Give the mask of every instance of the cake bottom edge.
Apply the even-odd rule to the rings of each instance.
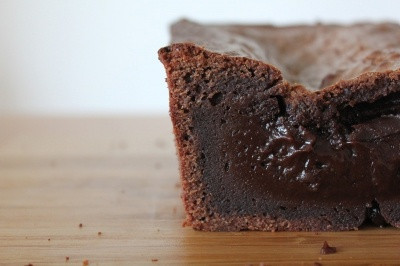
[[[296,210],[282,210],[260,214],[224,214],[216,212],[211,212],[208,216],[198,217],[194,217],[188,214],[182,226],[191,226],[194,230],[203,231],[224,231],[228,232],[249,231],[267,231],[271,232],[282,231],[291,231],[295,232],[306,231],[314,232],[333,231],[349,231],[362,229],[366,225],[373,225],[381,227],[390,226],[400,228],[400,200],[388,199],[390,200],[381,200],[379,204],[375,200],[370,204],[359,204],[351,206],[342,204],[332,205],[328,207],[315,205],[311,206],[307,204],[297,207]]]

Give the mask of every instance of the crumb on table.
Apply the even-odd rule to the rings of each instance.
[[[327,241],[324,241],[323,247],[321,248],[320,253],[324,255],[336,253],[337,251],[336,247],[330,246],[328,245]]]

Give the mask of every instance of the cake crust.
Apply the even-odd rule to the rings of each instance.
[[[170,101],[170,113],[175,134],[183,190],[182,197],[187,214],[185,224],[200,230],[220,231],[261,230],[269,231],[282,230],[298,231],[303,230],[346,230],[357,229],[365,219],[366,207],[373,201],[379,203],[381,213],[388,223],[399,227],[400,215],[400,184],[400,146],[399,142],[400,126],[400,54],[395,42],[400,43],[400,27],[394,24],[360,24],[348,26],[298,26],[292,27],[212,25],[205,26],[182,20],[172,27],[173,44],[159,50],[159,57],[166,69]]]

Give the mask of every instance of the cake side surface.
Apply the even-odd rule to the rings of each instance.
[[[399,151],[400,117],[400,75],[398,70],[390,68],[380,72],[365,72],[349,80],[341,80],[320,90],[311,90],[302,85],[286,81],[280,70],[252,55],[246,56],[213,50],[191,43],[178,43],[159,50],[159,58],[166,67],[168,84],[170,91],[170,113],[174,127],[183,187],[182,196],[187,213],[186,224],[201,230],[296,230],[344,230],[355,229],[365,220],[365,208],[373,201],[379,202],[383,217],[393,225],[399,225],[400,211],[395,203],[398,197],[400,172],[398,168],[400,155]],[[216,39],[219,46],[222,40]]]

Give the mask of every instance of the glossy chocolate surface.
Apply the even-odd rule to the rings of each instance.
[[[221,211],[254,213],[265,211],[266,202],[272,198],[286,204],[302,202],[336,203],[339,201],[366,204],[383,195],[387,197],[396,196],[400,190],[400,116],[391,113],[387,110],[397,111],[398,94],[386,98],[377,103],[364,106],[356,106],[345,111],[345,117],[338,117],[336,121],[321,128],[305,127],[301,125],[295,125],[281,112],[277,98],[267,98],[254,106],[250,99],[237,101],[233,99],[225,100],[221,106],[213,106],[212,110],[199,109],[194,111],[195,128],[202,129],[197,131],[205,158],[202,162],[204,166],[204,179],[216,200]],[[394,108],[382,108],[383,103]]]

